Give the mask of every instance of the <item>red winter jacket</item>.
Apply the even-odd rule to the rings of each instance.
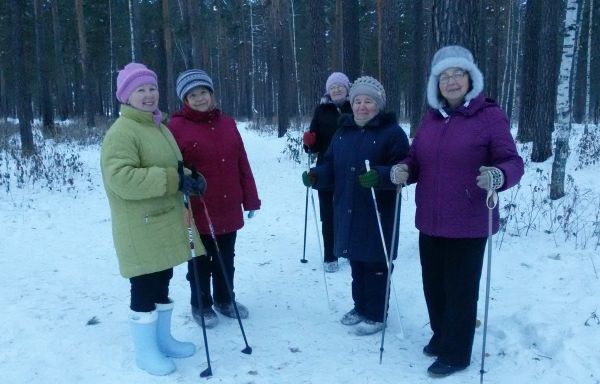
[[[185,104],[182,110],[173,114],[168,125],[182,153],[184,164],[189,168],[193,167],[204,176],[207,182],[207,187],[204,199],[216,234],[221,234],[233,232],[243,227],[243,210],[260,210],[260,204],[255,183],[242,140],[234,120],[217,109],[207,112],[196,111]],[[192,196],[191,200],[196,226],[201,234],[211,234],[208,225],[200,198]]]

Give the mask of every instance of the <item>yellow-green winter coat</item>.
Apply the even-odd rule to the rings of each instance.
[[[103,141],[101,156],[101,167],[104,184],[111,210],[113,238],[121,275],[126,278],[157,272],[171,268],[190,259],[190,248],[182,193],[178,191],[179,177],[177,171],[177,165],[182,156],[172,135],[166,127],[155,123],[152,113],[141,111],[126,105],[122,105],[120,116],[110,128]],[[196,254],[201,255],[206,253],[197,232],[196,227],[192,224]]]

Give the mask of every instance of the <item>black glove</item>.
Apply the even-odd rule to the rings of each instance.
[[[178,173],[180,178],[179,183],[179,190],[187,195],[203,195],[206,190],[206,182],[204,177],[199,173],[192,169],[192,176],[185,175],[183,170],[184,168],[182,162],[178,162]]]

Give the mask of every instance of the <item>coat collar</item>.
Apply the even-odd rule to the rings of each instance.
[[[362,128],[368,129],[372,129],[386,126],[392,123],[397,123],[397,118],[395,113],[391,112],[380,112],[365,124]],[[340,118],[340,126],[345,127],[354,127],[359,128],[354,121],[353,114],[343,114]]]
[[[126,117],[135,121],[144,124],[155,125],[161,125],[156,123],[156,118],[155,120],[156,113],[142,111],[131,106],[127,104],[121,104],[120,109],[120,116]],[[160,114],[159,110],[157,114]]]
[[[203,112],[198,111],[193,109],[188,105],[184,103],[183,107],[181,111],[175,114],[176,115],[182,116],[187,119],[192,121],[201,123],[206,122],[214,121],[218,119],[221,115],[221,111],[219,109],[215,108],[209,111]]]

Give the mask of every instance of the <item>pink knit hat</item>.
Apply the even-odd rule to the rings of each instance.
[[[156,73],[149,69],[143,64],[133,62],[126,65],[123,69],[118,72],[116,96],[118,101],[125,104],[134,90],[139,87],[146,84],[150,84],[158,86]]]
[[[331,73],[326,82],[326,91],[328,92],[330,87],[334,84],[338,84],[344,86],[348,92],[350,88],[350,83],[349,79],[344,73],[338,72],[334,72],[332,73]]]

